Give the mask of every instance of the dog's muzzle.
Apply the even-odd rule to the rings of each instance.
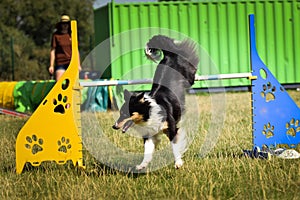
[[[128,132],[127,131],[134,123],[134,121],[132,120],[128,120],[124,125],[122,131],[122,133]]]
[[[132,120],[128,120],[124,123],[120,123],[116,122],[112,127],[113,129],[118,130],[122,127],[122,133],[126,133],[129,128],[134,124],[134,121]]]

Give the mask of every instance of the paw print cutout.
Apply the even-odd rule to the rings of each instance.
[[[53,102],[54,107],[55,105],[54,112],[64,114],[67,108],[68,110],[70,107],[70,103],[67,103],[68,99],[68,97],[66,96],[62,96],[62,94],[58,94],[57,99],[54,99]]]
[[[274,135],[274,126],[273,126],[269,123],[267,124],[266,125],[265,123],[264,128],[262,132],[267,138],[273,137]]]
[[[43,139],[39,138],[35,135],[31,135],[33,136],[27,136],[26,138],[27,144],[26,142],[25,147],[29,150],[31,150],[31,153],[34,155],[42,151],[43,151]]]
[[[58,151],[60,152],[67,153],[69,149],[71,149],[72,146],[69,139],[67,137],[67,139],[64,137],[63,137],[57,142],[58,146]]]
[[[275,98],[274,92],[276,91],[276,87],[274,86],[269,82],[268,83],[263,85],[263,92],[262,90],[261,95],[264,99],[265,97],[266,102],[272,101],[276,99]]]
[[[299,120],[295,120],[293,117],[290,121],[291,122],[286,123],[286,127],[287,131],[286,134],[290,135],[294,137],[295,137],[298,132],[300,132],[300,125]]]

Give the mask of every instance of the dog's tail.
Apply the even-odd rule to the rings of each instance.
[[[177,70],[181,71],[185,77],[188,81],[190,86],[194,84],[195,75],[196,73],[199,61],[197,47],[196,43],[188,39],[181,41],[176,41],[173,39],[166,36],[160,35],[154,35],[149,41],[146,45],[145,49],[145,53],[148,58],[154,61],[158,61],[163,58],[161,58],[163,52],[164,57],[169,56],[173,58],[177,57]]]
[[[196,44],[192,41],[187,39],[178,44],[179,51],[178,56],[178,60],[180,64],[182,67],[183,74],[186,79],[188,82],[188,84],[186,86],[187,88],[193,85],[195,80],[195,77],[197,70],[199,62],[199,58]]]
[[[198,52],[196,43],[191,40],[187,39],[185,39],[177,45],[179,50],[179,53],[176,53],[197,69],[197,67],[199,63],[199,54]]]
[[[174,39],[170,38],[166,36],[160,35],[156,35],[152,37],[146,45],[145,49],[145,53],[147,57],[155,61],[156,61],[161,58],[158,57],[158,55],[161,50],[164,54],[177,52],[178,51],[177,47],[174,42]]]
[[[183,57],[191,63],[192,65],[197,66],[199,62],[198,54],[197,49],[196,43],[188,39],[186,39],[182,41],[177,41],[173,39],[163,35],[155,35],[150,39],[146,45],[145,49],[145,53],[147,57],[153,60],[157,61],[157,59],[161,59],[156,55],[160,54],[156,51],[162,51],[164,55],[165,54],[174,54],[179,55]]]

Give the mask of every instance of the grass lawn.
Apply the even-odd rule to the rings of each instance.
[[[27,163],[21,175],[15,174],[15,143],[18,132],[28,119],[0,115],[0,186],[1,190],[0,199],[300,199],[299,193],[300,189],[300,159],[288,160],[274,157],[270,160],[252,159],[240,156],[243,149],[252,149],[251,114],[251,96],[249,92],[241,93],[212,94],[215,97],[205,94],[192,96],[193,106],[200,108],[191,115],[200,114],[196,117],[198,125],[195,126],[195,122],[189,122],[194,137],[184,157],[185,163],[181,169],[176,170],[172,163],[157,170],[139,174],[115,170],[103,164],[89,151],[84,151],[85,170],[78,169],[70,163],[59,165],[53,162],[44,162],[38,167],[33,167]],[[119,132],[112,129],[113,117],[119,114],[112,112],[98,114],[99,122],[108,139],[121,149],[132,152],[143,152],[142,140]],[[300,93],[295,91],[288,92],[300,107]],[[166,138],[162,138],[161,149],[167,146],[168,142]],[[216,105],[221,105],[222,112],[215,112]],[[213,140],[211,144],[206,143],[207,137],[209,141]],[[214,129],[219,133],[214,135]],[[221,120],[215,116],[221,116]],[[215,102],[211,104],[212,98]],[[210,150],[205,151],[204,147]]]

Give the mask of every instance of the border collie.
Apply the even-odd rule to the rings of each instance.
[[[180,125],[185,109],[185,95],[186,89],[190,88],[194,83],[195,76],[199,59],[197,55],[196,44],[189,40],[184,40],[180,42],[162,35],[156,35],[146,44],[145,51],[147,58],[155,62],[160,61],[156,69],[151,90],[148,94],[144,93],[132,93],[126,90],[124,92],[124,98],[125,102],[120,109],[120,117],[113,126],[114,129],[121,129],[124,134],[133,124],[137,129],[142,131],[142,136],[144,139],[144,158],[141,164],[136,166],[136,170],[141,170],[147,167],[152,158],[156,146],[159,140],[157,134],[162,132],[166,134],[171,142],[173,153],[175,160],[175,168],[178,169],[183,165],[182,155],[186,149],[186,139],[184,130]]]

